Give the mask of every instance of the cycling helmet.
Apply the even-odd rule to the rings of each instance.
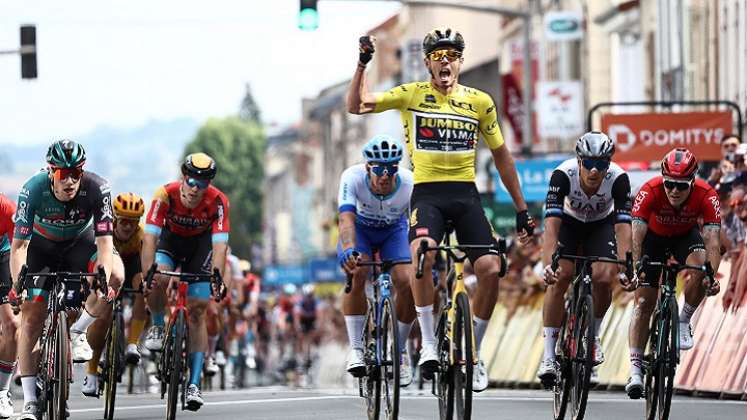
[[[463,36],[457,31],[447,28],[442,29],[434,29],[428,33],[426,35],[423,41],[423,50],[426,55],[437,49],[447,47],[452,47],[462,53],[465,47],[465,42]]]
[[[61,140],[50,145],[46,157],[48,164],[54,167],[61,168],[73,168],[82,166],[86,160],[86,156],[84,148],[79,144],[70,140]]]
[[[297,290],[296,284],[288,283],[283,286],[283,290],[284,294],[291,295],[295,294]]]
[[[213,179],[217,172],[216,163],[210,156],[204,153],[196,153],[186,156],[181,168],[182,175],[198,178]]]
[[[596,131],[592,131],[584,134],[577,140],[576,147],[576,153],[579,158],[593,158],[610,160],[615,151],[615,147],[613,141],[604,133]]]
[[[667,153],[661,163],[662,176],[680,179],[690,179],[694,178],[698,165],[697,159],[692,152],[685,148],[676,148]]]
[[[113,208],[115,216],[118,218],[139,219],[144,214],[145,208],[144,200],[141,197],[134,193],[129,192],[127,193],[121,193],[116,196],[113,203]]]
[[[363,155],[367,162],[378,162],[385,163],[398,162],[401,160],[403,153],[402,147],[397,140],[387,135],[377,135],[370,139],[363,147]]]
[[[302,290],[304,295],[313,295],[315,291],[315,287],[314,284],[310,283],[308,283],[303,285]]]

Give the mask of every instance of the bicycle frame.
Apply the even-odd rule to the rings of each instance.
[[[372,271],[371,276],[374,294],[373,300],[370,304],[375,305],[374,316],[374,323],[377,329],[381,327],[381,321],[384,307],[384,303],[386,299],[393,296],[391,289],[392,287],[392,280],[390,271],[394,263],[387,261],[384,262],[374,261],[368,262],[360,262],[356,265],[360,267],[372,267]],[[376,359],[375,361],[378,366],[383,366],[389,364],[382,360],[383,343],[377,339],[376,348]],[[379,268],[381,271],[377,276],[376,272]]]

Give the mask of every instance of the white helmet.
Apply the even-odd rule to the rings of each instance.
[[[592,131],[584,134],[577,140],[576,147],[576,153],[579,158],[590,158],[611,159],[611,158],[615,151],[615,147],[613,141],[604,133],[596,131]]]

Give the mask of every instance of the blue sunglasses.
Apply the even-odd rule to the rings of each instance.
[[[398,163],[392,163],[388,164],[386,163],[370,163],[369,167],[374,174],[379,177],[384,176],[385,173],[390,176],[394,176],[398,170]]]
[[[210,182],[210,180],[202,179],[197,178],[187,177],[185,181],[188,186],[192,188],[196,187],[199,189],[205,189],[209,186]]]
[[[582,164],[584,168],[590,171],[595,168],[601,172],[606,171],[610,165],[610,161],[605,159],[599,159],[585,158],[581,160]]]

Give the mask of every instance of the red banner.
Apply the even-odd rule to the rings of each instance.
[[[677,147],[684,147],[689,149],[702,161],[721,159],[720,142],[724,135],[731,132],[733,127],[731,111],[715,112],[657,113],[625,114],[606,114],[601,117],[602,131],[608,134],[616,144],[615,160],[624,161],[649,161],[660,160],[670,150]]]
[[[503,92],[503,103],[502,110],[505,116],[509,121],[514,134],[515,142],[519,145],[523,144],[523,131],[524,111],[522,93],[513,74],[509,73],[501,76]]]

